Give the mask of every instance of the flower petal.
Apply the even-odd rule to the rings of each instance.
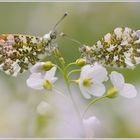
[[[107,72],[106,68],[105,68],[99,64],[98,63],[94,63],[96,64],[92,67],[92,70],[88,75],[87,77],[91,77],[93,80],[93,82],[97,82],[98,83],[108,80],[107,73]]]
[[[87,89],[87,87],[84,87],[81,80],[80,82],[79,80],[79,86],[80,90],[84,97],[88,99],[91,98],[91,97],[88,92]]]
[[[120,94],[121,95],[127,98],[132,98],[136,97],[137,93],[136,88],[131,84],[126,83],[124,86],[124,88],[119,92]]]
[[[92,66],[88,65],[84,65],[86,66],[83,66],[81,71],[80,78],[82,79],[88,76],[86,75],[91,72]]]
[[[26,82],[28,86],[34,89],[41,90],[43,89],[43,85],[42,87],[43,81],[43,75],[42,77],[41,73],[34,73],[32,74],[31,74],[29,78],[28,78]]]
[[[84,129],[85,127],[86,138],[91,138],[95,137],[94,134],[94,132],[98,124],[99,125],[100,124],[99,120],[94,116],[91,117],[87,119],[83,119]]]
[[[56,67],[52,67],[49,71],[46,72],[45,77],[46,80],[51,80],[54,76],[56,72],[57,67],[56,69]]]
[[[87,88],[89,94],[93,95],[94,96],[100,97],[101,96],[105,93],[105,87],[102,83],[98,83],[97,85],[97,83],[93,83],[93,85]]]
[[[42,66],[44,62],[38,62],[30,68],[30,72],[33,73],[38,73],[43,72],[42,67]]]
[[[125,83],[123,75],[115,71],[111,72],[112,73],[108,76],[110,76],[110,79],[114,87],[115,87],[119,90],[121,90],[124,86],[124,81]]]
[[[57,77],[53,77],[51,80],[52,83],[55,83],[58,78]]]

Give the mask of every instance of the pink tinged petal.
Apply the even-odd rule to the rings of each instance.
[[[123,75],[115,71],[113,71],[112,73],[111,71],[110,78],[110,79],[114,87],[115,87],[119,90],[123,89],[125,83],[123,82],[125,82],[124,79]]]
[[[36,73],[43,72],[42,67],[42,66],[44,62],[38,62],[30,68],[30,72],[32,73]]]
[[[54,76],[56,72],[57,67],[56,69],[56,67],[52,67],[49,71],[46,72],[44,79],[49,80],[51,80]]]
[[[31,74],[29,78],[28,78],[26,82],[28,86],[34,89],[41,90],[43,89],[43,75],[42,77],[41,73],[35,73]]]
[[[119,92],[120,94],[121,95],[127,98],[132,98],[136,97],[137,93],[136,88],[131,84],[127,84],[127,82],[124,86],[124,88]]]
[[[88,93],[91,95],[98,97],[102,96],[105,92],[106,89],[105,88],[104,84],[100,83],[96,84],[98,83],[93,83],[93,85],[89,87],[87,87]]]
[[[85,127],[86,138],[91,138],[95,137],[95,134],[94,133],[96,128],[100,123],[98,119],[94,116],[91,117],[87,119],[83,119],[84,129]]]

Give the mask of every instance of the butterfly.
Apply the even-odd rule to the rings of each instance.
[[[136,31],[130,28],[126,27],[124,28],[118,27],[111,33],[109,33],[105,35],[102,39],[98,41],[92,46],[82,45],[82,48],[81,46],[80,51],[82,55],[86,60],[87,63],[93,64],[95,61],[101,63],[102,65],[117,68],[128,68],[132,69],[135,68],[136,65],[140,63],[140,30],[138,30]]]
[[[51,31],[43,36],[44,37],[37,37],[28,35],[16,34],[1,34],[0,37],[0,70],[4,71],[5,73],[10,75],[15,76],[19,73],[21,73],[29,68],[30,65],[34,65],[38,60],[39,62],[39,56],[46,53],[47,55],[51,55],[52,50],[53,52],[54,47],[53,43],[57,36],[56,27],[67,15],[67,12],[66,12],[55,25]]]

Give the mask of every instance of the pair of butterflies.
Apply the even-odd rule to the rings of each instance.
[[[5,73],[10,75],[15,76],[19,73],[21,73],[29,68],[30,65],[34,65],[38,60],[39,62],[39,57],[40,55],[46,53],[48,56],[53,51],[54,47],[53,43],[57,36],[56,29],[55,29],[58,24],[67,16],[67,12],[63,16],[57,23],[54,27],[52,31],[42,37],[37,37],[28,35],[14,34],[4,34],[0,35],[0,70],[4,71]],[[90,47],[83,44],[81,48],[80,47],[81,56],[85,58],[86,58],[87,62],[92,64],[96,61],[106,66],[114,67],[119,68],[132,68],[138,64],[140,63],[140,34],[139,30],[135,31],[129,28],[116,28],[113,33],[109,33],[107,34],[99,41],[94,45]]]

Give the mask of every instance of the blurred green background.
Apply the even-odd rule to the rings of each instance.
[[[31,2],[27,3],[0,3],[0,34],[13,33],[34,35],[35,36],[41,36],[50,31],[53,26],[66,10],[69,14],[68,16],[58,27],[58,31],[63,32],[85,44],[89,45],[93,45],[97,41],[103,37],[106,33],[111,32],[114,28],[119,27],[129,27],[133,29],[140,29],[140,3],[99,3],[91,2],[93,3],[83,2],[74,3],[70,2],[58,2],[35,3]],[[0,137],[55,137],[60,136],[54,134],[51,132],[44,132],[39,134],[35,132],[38,130],[32,121],[32,116],[34,119],[36,107],[44,97],[44,94],[40,94],[40,92],[29,89],[26,85],[26,80],[29,76],[29,72],[24,73],[15,78],[8,76],[1,72],[0,73]],[[129,100],[120,98],[112,100],[109,100],[96,104],[89,113],[89,115],[93,113],[98,117],[101,122],[101,127],[97,133],[97,137],[140,137],[140,95],[135,99]],[[64,57],[68,63],[73,61],[79,57],[80,55],[78,51],[79,46],[72,42],[63,38],[58,38],[57,41]],[[124,74],[126,81],[134,84],[137,86],[137,90],[140,91],[140,64],[136,69],[132,70],[117,70]],[[34,128],[36,130],[31,130]],[[82,101],[86,103],[87,103],[83,100]]]

